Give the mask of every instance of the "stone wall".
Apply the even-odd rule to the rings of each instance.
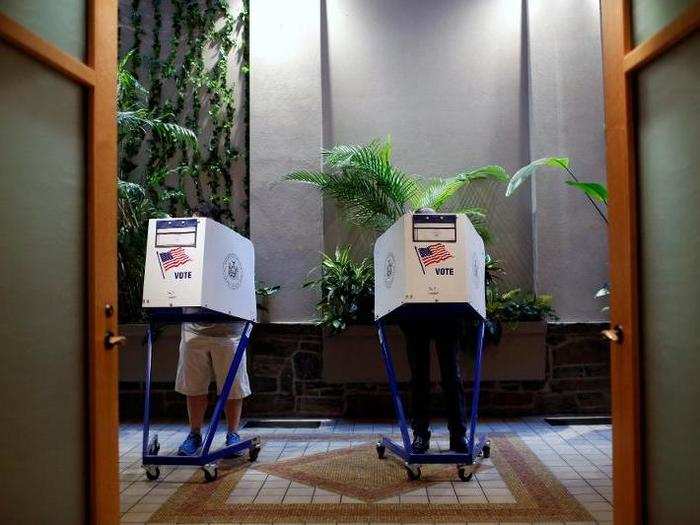
[[[388,386],[382,383],[327,383],[322,380],[322,330],[312,325],[267,324],[256,327],[249,354],[249,373],[254,394],[246,400],[244,411],[247,416],[301,416],[394,417]],[[480,410],[482,415],[508,416],[542,414],[610,414],[610,379],[609,346],[599,335],[602,324],[549,324],[546,337],[547,353],[546,379],[542,381],[496,381],[482,382]],[[183,417],[186,412],[183,397],[174,392],[172,382],[161,382],[153,384],[152,413],[161,417]],[[133,418],[142,416],[143,382],[122,382],[120,392],[122,418]],[[444,412],[440,386],[435,384],[433,400],[436,415]],[[401,383],[400,388],[409,407],[410,399],[406,383]],[[466,385],[468,393],[471,386],[470,380]]]

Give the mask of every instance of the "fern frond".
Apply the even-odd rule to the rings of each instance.
[[[165,121],[160,118],[151,118],[146,120],[147,124],[151,129],[163,142],[186,145],[192,147],[197,147],[198,143],[196,134],[190,129],[175,123]]]
[[[120,136],[132,132],[138,131],[142,133],[146,133],[150,131],[162,142],[167,144],[184,145],[195,148],[198,146],[197,137],[193,131],[181,125],[164,120],[164,117],[154,117],[145,107],[133,110],[123,111],[117,111],[117,122]]]
[[[292,172],[285,176],[284,179],[299,182],[303,182],[314,185],[322,189],[324,189],[328,184],[331,176],[321,171],[301,170]]]
[[[472,224],[484,242],[487,243],[491,241],[491,235],[487,227],[486,220],[486,212],[484,209],[477,207],[465,207],[449,212],[452,213],[465,214]]]
[[[446,202],[453,196],[467,183],[466,180],[460,179],[456,177],[452,177],[444,179],[435,179],[425,182],[421,190],[417,193],[412,201],[412,205],[414,209],[429,208],[439,211]]]
[[[138,98],[147,98],[148,92],[140,83],[133,74],[129,71],[128,66],[134,54],[135,50],[130,50],[122,59],[118,64],[117,77],[117,95],[118,105],[120,109],[125,109],[123,105],[131,103]]]
[[[507,182],[510,177],[507,171],[503,167],[496,165],[487,165],[478,168],[461,172],[455,175],[455,177],[463,180],[468,183],[478,180],[491,179],[501,182]]]

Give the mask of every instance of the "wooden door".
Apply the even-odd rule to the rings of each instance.
[[[117,350],[106,346],[105,335],[117,333],[116,246],[116,112],[117,0],[10,0],[0,3],[0,152],[3,189],[1,198],[0,322],[3,330],[2,419],[7,439],[2,441],[2,463],[9,494],[2,517],[9,522],[56,523],[119,523],[118,468]]]
[[[607,160],[607,173],[610,195],[611,321],[617,340],[611,347],[613,414],[613,474],[615,523],[690,523],[698,518],[690,516],[700,497],[691,470],[698,467],[698,449],[693,435],[700,425],[697,414],[700,338],[697,327],[698,270],[695,261],[700,255],[700,221],[697,199],[700,194],[700,174],[698,170],[700,142],[700,4],[697,0],[601,0]]]

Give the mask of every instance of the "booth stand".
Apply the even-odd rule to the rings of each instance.
[[[414,453],[412,449],[409,428],[402,401],[398,388],[396,375],[391,352],[384,330],[384,321],[380,318],[376,323],[379,339],[382,359],[384,364],[401,435],[401,444],[397,443],[388,437],[384,437],[377,443],[376,448],[379,459],[385,459],[386,449],[402,459],[410,480],[418,480],[421,476],[420,464],[456,464],[459,478],[463,481],[470,481],[473,475],[472,466],[482,458],[488,458],[490,454],[490,441],[484,436],[476,436],[481,372],[485,324],[483,319],[477,320],[472,398],[470,414],[469,429],[467,439],[468,449],[467,453],[446,452],[442,453]]]
[[[399,218],[376,242],[374,248],[375,317],[383,361],[401,434],[401,445],[384,436],[377,444],[377,455],[383,459],[387,450],[403,459],[410,481],[421,477],[420,464],[456,464],[460,480],[469,481],[473,475],[473,464],[490,455],[490,444],[487,439],[476,435],[486,311],[485,296],[485,254],[483,241],[465,214],[443,214],[433,213],[408,213]],[[397,321],[443,322],[447,320],[464,320],[476,327],[475,356],[472,400],[466,453],[413,453],[407,420],[398,387],[392,356],[384,331],[384,324]]]
[[[202,467],[206,481],[213,481],[218,475],[216,460],[238,455],[243,451],[247,451],[251,462],[256,461],[261,448],[261,441],[259,436],[244,440],[234,445],[211,451],[211,446],[219,424],[225,405],[243,356],[248,346],[253,326],[253,321],[245,321],[245,326],[214,409],[204,440],[201,452],[194,456],[159,455],[160,446],[157,433],[150,439],[150,400],[152,361],[154,332],[158,326],[169,324],[177,324],[185,322],[212,323],[225,323],[237,320],[236,318],[204,309],[197,313],[183,313],[181,308],[154,310],[148,312],[146,375],[146,386],[144,410],[142,453],[142,464],[149,480],[156,480],[160,475],[159,465],[169,465],[180,466],[185,465]]]
[[[261,447],[259,436],[211,452],[211,446],[223,411],[235,378],[246,350],[257,315],[254,272],[254,249],[252,242],[229,228],[209,218],[189,217],[174,219],[150,219],[145,257],[143,307],[148,321],[146,375],[142,460],[148,479],[155,480],[160,476],[159,465],[189,465],[203,468],[206,480],[211,481],[217,477],[216,460],[236,455],[247,449],[251,462],[256,460]],[[236,349],[215,407],[200,453],[194,456],[161,456],[158,435],[149,438],[151,378],[154,333],[157,326],[187,322],[208,324],[229,323],[234,321],[245,321],[244,329]]]

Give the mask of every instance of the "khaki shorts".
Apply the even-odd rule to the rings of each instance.
[[[181,332],[181,338],[175,388],[177,392],[190,396],[204,395],[208,393],[211,381],[215,379],[217,386],[217,393],[220,394],[237,346],[241,336],[229,337],[209,337],[195,334],[184,329]],[[246,364],[246,354],[244,353],[229,395],[228,399],[241,399],[251,394]]]

